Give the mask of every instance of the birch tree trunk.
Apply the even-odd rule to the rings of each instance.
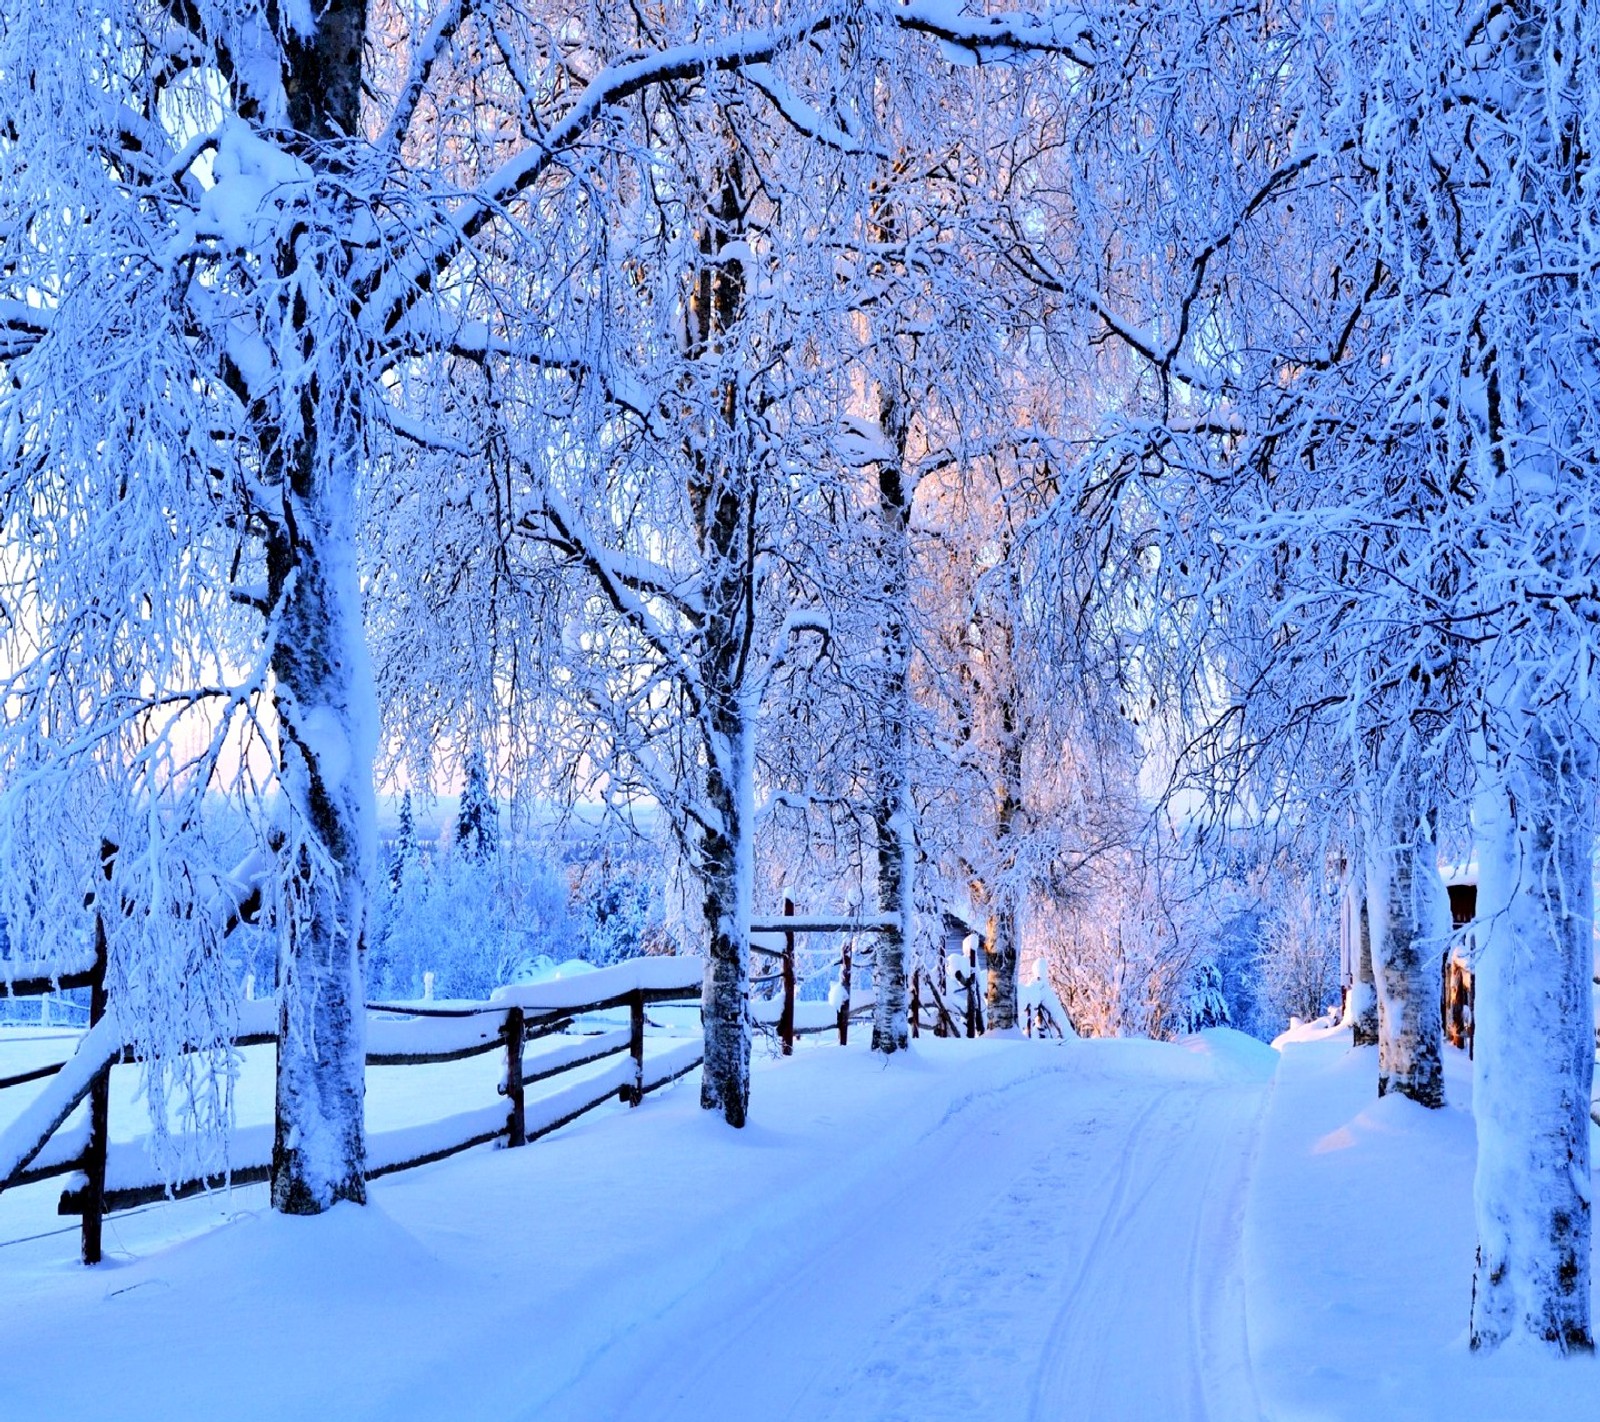
[[[706,799],[710,813],[699,842],[703,916],[708,938],[702,1009],[705,1049],[701,1091],[702,1108],[720,1111],[730,1126],[743,1127],[748,1114],[751,1035],[749,1017],[749,934],[753,885],[754,709],[747,703],[746,684],[753,618],[755,550],[752,544],[757,488],[741,423],[739,382],[724,377],[712,426],[703,441],[689,439],[690,497],[703,572],[704,611],[699,630],[698,672],[707,750]],[[703,261],[692,290],[688,309],[690,353],[713,359],[722,349],[745,311],[745,271],[738,257],[717,257],[737,238],[744,237],[742,171],[736,151],[727,157],[699,244]]]
[[[263,440],[264,463],[283,493],[285,516],[268,537],[269,595],[281,618],[272,661],[282,789],[290,811],[290,833],[284,853],[282,962],[271,1197],[274,1208],[285,1213],[316,1214],[340,1200],[364,1201],[364,1016],[362,982],[368,889],[375,859],[375,809],[372,786],[377,717],[372,674],[365,646],[355,549],[356,423],[348,364],[354,353],[339,333],[343,319],[328,299],[350,291],[342,196],[318,195],[337,215],[320,241],[295,228],[281,238],[274,263],[286,298],[284,340],[274,346],[293,362],[278,382],[276,420]],[[285,40],[283,84],[298,155],[320,174],[339,175],[341,145],[360,132],[361,78],[367,16],[365,0],[324,0],[311,27],[290,32]]]
[[[748,1006],[749,982],[749,930],[753,889],[751,829],[753,825],[753,735],[739,717],[723,728],[727,764],[713,766],[709,776],[707,802],[722,817],[723,827],[706,829],[701,835],[699,872],[702,889],[702,910],[708,936],[707,957],[702,999],[704,1059],[701,1075],[701,1104],[704,1109],[719,1111],[730,1126],[743,1127],[748,1115],[751,1041]]]
[[[1364,831],[1371,955],[1378,1001],[1379,1096],[1395,1091],[1433,1109],[1444,1103],[1439,966],[1448,936],[1440,936],[1440,901],[1448,922],[1448,898],[1438,871],[1434,841],[1427,829],[1416,774],[1408,766],[1395,783],[1374,791],[1367,801]]]
[[[1592,584],[1597,352],[1591,277],[1580,257],[1593,249],[1597,23],[1591,6],[1511,0],[1496,17],[1498,39],[1484,49],[1490,100],[1509,104],[1500,125],[1511,141],[1476,167],[1510,183],[1487,193],[1479,210],[1512,218],[1481,259],[1482,291],[1509,291],[1504,311],[1486,334],[1488,472],[1481,485],[1484,525],[1491,535],[1488,572],[1510,585],[1510,596],[1486,578],[1478,587],[1497,635],[1487,646],[1497,667],[1489,682],[1489,735],[1504,735],[1512,749],[1481,765],[1476,819],[1480,862],[1475,1008],[1474,1111],[1479,1139],[1475,1193],[1479,1245],[1470,1330],[1475,1351],[1523,1338],[1561,1353],[1592,1352],[1590,1103],[1593,1074],[1593,886],[1595,755],[1592,674],[1596,620],[1592,592],[1574,596],[1573,589]],[[1523,606],[1517,581],[1531,565],[1536,589],[1556,588],[1556,596]]]
[[[1471,1320],[1472,1348],[1490,1348],[1519,1335],[1568,1351],[1593,1351],[1591,1316],[1590,1103],[1594,1063],[1593,956],[1594,751],[1577,736],[1564,745],[1539,726],[1509,772],[1485,774],[1475,814],[1480,870],[1476,980],[1474,1103],[1478,1142],[1475,1196],[1478,1237]]]
[[[1378,1001],[1373,964],[1370,910],[1367,895],[1363,890],[1356,908],[1357,955],[1348,1016],[1352,1031],[1352,1045],[1357,1047],[1377,1045],[1379,1037]],[[1364,883],[1365,869],[1363,864],[1362,871]]]
[[[889,1055],[909,1045],[906,953],[911,937],[914,884],[915,818],[910,786],[911,732],[910,526],[912,497],[904,476],[906,423],[898,402],[887,393],[880,399],[880,424],[896,451],[896,458],[878,462],[878,495],[884,618],[879,713],[883,721],[877,771],[877,794],[873,809],[880,912],[893,922],[877,935],[873,974],[874,992],[872,1050]]]
[[[987,924],[988,981],[987,986],[987,1026],[990,1031],[1013,1030],[1017,1025],[1017,987],[1018,949],[1016,895],[1008,872],[1015,858],[1014,839],[1021,810],[1022,790],[1022,751],[1014,684],[1011,680],[1011,641],[1008,624],[1005,630],[1002,667],[1005,680],[999,710],[999,780],[995,823],[996,855],[1003,875],[995,886],[994,907]]]
[[[292,524],[274,543],[270,565],[283,595],[281,632],[274,660],[281,777],[294,828],[284,853],[283,939],[271,1200],[276,1210],[298,1214],[318,1213],[339,1200],[364,1201],[364,1041],[363,974],[368,888],[375,858],[372,776],[376,718],[372,679],[362,635],[351,526],[352,470],[345,460],[318,472],[307,450],[291,485]]]

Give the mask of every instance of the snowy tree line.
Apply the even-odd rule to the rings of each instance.
[[[545,824],[518,838],[501,834],[497,806],[469,773],[455,818],[431,837],[419,832],[409,791],[401,798],[394,832],[383,847],[366,976],[367,997],[402,1001],[426,996],[483,1000],[502,984],[532,981],[562,963],[578,958],[599,967],[671,947],[661,854],[649,839],[604,826]]]
[[[1436,969],[1450,931],[1438,859],[1477,846],[1479,1257],[1472,1340],[1588,1349],[1594,704],[1592,147],[1595,23],[1581,4],[1303,1],[1220,8],[1195,0],[1000,13],[952,0],[571,4],[549,0],[9,0],[0,10],[0,517],[4,523],[2,880],[12,940],[51,962],[82,955],[85,892],[103,839],[117,844],[110,985],[162,1119],[228,1058],[230,908],[257,891],[276,946],[280,1032],[273,1204],[294,1213],[363,1198],[362,998],[419,915],[382,907],[409,883],[379,863],[374,784],[464,776],[482,795],[660,811],[705,969],[703,1104],[739,1126],[749,1113],[749,926],[779,882],[811,911],[873,920],[874,1050],[907,1046],[907,973],[952,898],[985,923],[991,1026],[1014,1027],[1018,960],[1041,952],[1086,1029],[1164,1034],[1217,1020],[1230,957],[1272,901],[1281,941],[1262,984],[1277,1013],[1316,1004],[1327,865],[1346,860],[1365,883],[1380,1090],[1443,1102]],[[220,795],[249,833],[241,852],[207,808]],[[462,863],[491,854],[483,821],[464,827]],[[1240,835],[1260,868],[1234,872]]]

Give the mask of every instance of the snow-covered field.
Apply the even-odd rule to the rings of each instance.
[[[633,1111],[610,1108],[520,1152],[485,1149],[374,1183],[371,1204],[304,1221],[270,1215],[261,1186],[112,1219],[102,1268],[79,1267],[71,1233],[0,1245],[0,1329],[7,1341],[0,1418],[540,1418],[540,1422],[957,1419],[1352,1419],[1567,1419],[1600,1416],[1600,1368],[1506,1356],[1471,1358],[1463,1344],[1472,1263],[1471,1136],[1465,1061],[1451,1060],[1451,1108],[1432,1115],[1403,1101],[1372,1102],[1372,1053],[1351,1054],[1345,1034],[1302,1029],[1278,1053],[1225,1030],[1171,1045],[1138,1042],[924,1041],[887,1067],[859,1047],[807,1042],[793,1059],[758,1062],[752,1126],[737,1134],[699,1110],[693,1076]],[[43,1215],[43,1188],[0,1197],[0,1241],[67,1223]],[[417,1109],[384,1098],[374,1086],[375,1114]]]

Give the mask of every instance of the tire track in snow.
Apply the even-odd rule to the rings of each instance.
[[[815,1238],[779,1241],[735,1284],[703,1289],[614,1355],[604,1373],[570,1388],[542,1418],[582,1420],[625,1415],[633,1422],[734,1422],[752,1414],[817,1422],[921,1422],[980,1416],[991,1422],[1096,1417],[1132,1422],[1144,1417],[1246,1422],[1256,1416],[1236,1280],[1237,1215],[1260,1093],[1246,1088],[1117,1078],[1076,1080],[1053,1074],[1019,1084],[979,1110],[956,1113],[876,1175],[847,1216],[818,1219]],[[1239,1322],[1215,1321],[1218,1308]]]
[[[1133,1136],[1121,1179],[1140,1182],[1138,1190],[1114,1200],[1086,1247],[1074,1284],[1063,1299],[1044,1348],[1029,1415],[1033,1422],[1080,1416],[1140,1422],[1251,1422],[1261,1416],[1249,1360],[1239,1259],[1239,1240],[1249,1167],[1264,1092],[1238,1085],[1174,1091],[1161,1100],[1155,1131],[1148,1116]]]
[[[1087,1163],[1104,1155],[1098,1137],[1124,1125],[1098,1090],[1089,1097],[1067,1076],[1052,1072],[1018,1082],[967,1109],[953,1111],[927,1135],[894,1156],[859,1190],[852,1208],[816,1219],[814,1237],[773,1241],[772,1253],[752,1259],[741,1288],[710,1287],[614,1350],[605,1367],[567,1391],[540,1415],[540,1422],[593,1422],[600,1417],[627,1416],[630,1422],[736,1422],[750,1415],[811,1419],[936,1419],[972,1416],[983,1395],[961,1384],[971,1371],[964,1363],[953,1376],[948,1363],[970,1351],[968,1342],[994,1295],[1045,1297],[1051,1285],[1057,1252],[1049,1240],[1030,1251],[1016,1228],[994,1221],[984,1238],[966,1238],[990,1206],[1030,1222],[1062,1200],[1063,1181],[1080,1178]],[[1072,1124],[1063,1132],[1051,1104],[1070,1099]],[[989,1330],[977,1342],[1004,1345],[1005,1330]]]
[[[956,1233],[939,1255],[937,1275],[918,1293],[909,1289],[902,1305],[861,1348],[817,1415],[832,1422],[933,1422],[982,1417],[988,1422],[1020,1416],[1027,1389],[1018,1385],[1036,1365],[1042,1345],[1040,1322],[1061,1285],[1059,1269],[1083,1223],[1079,1212],[1097,1198],[1116,1197],[1127,1187],[1121,1164],[1160,1102],[1152,1099],[1130,1116],[1058,1083],[1056,1097],[1017,1106],[1019,1120],[987,1122],[990,1133],[1003,1134],[1013,1149],[994,1152],[981,1175],[959,1185],[949,1218]],[[993,1176],[1010,1181],[994,1204],[974,1190]],[[1092,1188],[1108,1169],[1116,1174],[1108,1190]],[[809,1414],[809,1405],[796,1404],[785,1420]]]

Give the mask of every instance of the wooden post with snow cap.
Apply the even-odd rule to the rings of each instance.
[[[782,980],[783,1002],[779,1023],[779,1031],[783,1056],[793,1055],[795,1035],[796,997],[796,953],[795,934],[791,928],[784,931],[784,945],[782,959]],[[784,916],[791,919],[794,915],[795,909],[792,899],[785,897],[783,905]]]
[[[847,1046],[848,1040],[852,970],[852,945],[848,940],[842,949],[840,982],[841,990],[841,999],[838,1009],[837,1025],[840,1045]]]
[[[643,1059],[644,1055],[645,1004],[643,989],[635,988],[629,998],[630,1016],[630,1042],[629,1047],[634,1069],[634,1082],[631,1088],[625,1088],[624,1092],[631,1106],[638,1106],[642,1101],[644,1093]]]
[[[975,1038],[979,1029],[978,1014],[978,987],[975,937],[971,946],[966,949],[967,969],[965,976],[966,998],[965,1026],[967,1039]]]
[[[510,1107],[507,1128],[507,1147],[519,1147],[526,1144],[525,1092],[522,1053],[525,1031],[525,1012],[520,1006],[513,1006],[507,1010],[502,1030],[506,1043],[506,1068],[505,1091]]]
[[[82,1161],[85,1184],[82,1192],[81,1257],[86,1266],[101,1262],[108,1148],[110,1067],[96,1075],[87,1097],[88,1137]],[[108,951],[103,890],[93,896],[95,956],[90,987],[89,1025],[91,1029],[103,1019],[109,1006],[106,984]],[[103,881],[109,885],[114,869],[117,846],[104,839],[101,845],[101,868]]]

